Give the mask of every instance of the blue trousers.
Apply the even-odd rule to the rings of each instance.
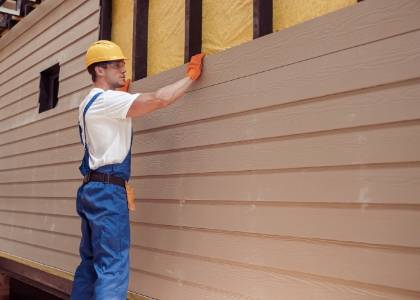
[[[129,264],[130,230],[129,216],[125,189],[121,186],[99,182],[90,182],[78,188],[77,197],[77,211],[81,219],[81,226],[82,236],[80,244],[80,251],[81,263],[76,269],[71,296],[71,300],[126,300],[129,280]]]

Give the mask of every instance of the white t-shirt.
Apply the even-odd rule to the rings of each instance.
[[[79,106],[79,123],[82,128],[82,138],[84,143],[83,112],[85,107],[95,94],[102,92],[93,103],[88,110],[85,117],[86,127],[86,136],[89,153],[89,167],[93,170],[105,165],[117,163],[121,163],[128,153],[131,145],[132,123],[131,118],[126,116],[130,107],[133,102],[140,94],[132,94],[120,91],[107,90],[105,91],[99,88],[93,88]]]

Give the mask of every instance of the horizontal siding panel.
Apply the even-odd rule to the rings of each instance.
[[[0,220],[3,225],[12,225],[41,230],[54,232],[69,235],[80,236],[80,220],[78,217],[68,216],[62,216],[42,214],[27,213],[23,213],[8,211],[0,211]]]
[[[266,236],[233,234],[210,232],[206,230],[187,230],[174,227],[137,225],[132,227],[132,243],[138,246],[172,252],[183,253],[236,263],[296,272],[308,273],[317,275],[342,279],[414,290],[418,290],[418,283],[420,279],[420,250],[408,251],[393,249],[386,249],[365,245],[318,242],[307,240],[272,238]]]
[[[169,153],[159,153],[151,155],[135,155],[133,159],[133,175],[136,176],[206,172],[238,171],[286,168],[294,168],[377,163],[387,163],[420,161],[420,125],[415,123],[402,126],[373,128],[335,133],[307,135],[303,136],[288,138],[270,139],[256,142],[226,145],[195,150],[176,151]],[[7,158],[0,159],[0,170],[4,170],[79,161],[83,153],[80,143],[71,146],[26,154],[20,155],[18,161]]]
[[[27,16],[23,19],[15,26],[13,31],[10,31],[2,37],[2,41],[7,44],[1,44],[0,49],[0,62],[6,59],[11,54],[16,52],[26,44],[30,42],[40,34],[63,18],[63,15],[69,14],[72,10],[77,9],[77,5],[86,1],[86,0],[68,1],[60,0],[56,1],[42,2],[42,6],[38,6],[39,9],[32,14]],[[29,32],[27,28],[32,28]]]
[[[73,126],[71,127],[50,133],[45,134],[13,143],[8,144],[0,147],[0,157],[4,157],[13,155],[17,155],[31,152],[43,150],[70,145],[72,145],[76,143],[80,143],[79,131],[77,126]]]
[[[78,256],[56,251],[49,249],[31,245],[26,243],[21,243],[14,241],[2,238],[0,238],[0,250],[11,254],[15,256],[24,258],[36,262],[40,263],[60,269],[64,271],[74,273],[75,268],[79,264],[80,260]]]
[[[304,99],[320,97],[384,84],[416,78],[420,77],[420,71],[417,67],[420,63],[420,30],[410,33],[320,57],[253,75],[213,86],[210,93],[205,89],[195,90],[186,94],[185,98],[163,110],[158,111],[135,121],[135,130],[144,130],[207,118],[250,110],[269,106],[295,102]],[[140,91],[146,87],[132,90]]]
[[[45,67],[49,67],[51,65],[56,63],[57,61],[63,64],[61,72],[66,70],[66,63],[71,61],[74,57],[80,54],[85,52],[89,44],[96,40],[98,35],[98,30],[96,29],[81,37],[75,42],[49,58],[49,60],[44,62]],[[12,90],[5,95],[2,96],[2,100],[0,104],[0,107],[4,109],[7,104],[15,103],[35,93],[38,93],[39,85],[39,74],[35,73],[30,76],[31,79],[26,78],[22,81],[27,81],[28,83],[21,82],[21,86],[25,86],[25,90]],[[79,67],[70,71],[71,74],[75,74],[79,72],[83,68]],[[60,80],[66,79],[64,77],[60,77]],[[70,73],[66,71],[66,77]],[[38,95],[36,98],[38,102]],[[60,98],[59,102],[62,100]]]
[[[5,94],[19,87],[19,85],[23,79],[19,80],[19,77],[13,78],[23,72],[21,78],[27,78],[26,74],[30,73],[34,74],[31,76],[38,75],[42,71],[41,67],[48,65],[48,67],[60,61],[60,54],[56,55],[59,51],[64,49],[68,46],[77,41],[81,36],[86,35],[94,31],[98,28],[98,23],[99,13],[93,12],[91,16],[74,26],[74,28],[48,44],[45,51],[39,51],[28,57],[28,61],[24,60],[16,65],[17,66],[23,65],[20,69],[16,69],[14,73],[11,71],[7,71],[0,75],[0,80],[5,83],[0,86],[1,95]],[[48,61],[44,64],[36,65],[39,62],[44,60]],[[12,79],[9,84],[7,81],[10,78]],[[31,69],[35,64],[35,69]],[[32,63],[28,63],[29,60]]]
[[[152,175],[231,171],[311,167],[376,163],[383,163],[416,161],[420,160],[420,126],[415,124],[405,126],[376,128],[365,130],[357,130],[346,132],[303,136],[292,138],[283,138],[253,143],[236,144],[205,149],[181,151],[136,156],[133,160],[133,175]],[[6,169],[9,164],[0,160]]]
[[[3,123],[5,119],[10,119],[27,111],[31,109],[34,109],[38,107],[38,97],[37,92],[29,95],[13,103],[8,106],[4,107],[0,110],[1,119],[0,122]]]
[[[0,83],[4,84],[8,77],[6,76],[13,76],[36,63],[41,59],[57,51],[57,48],[52,46],[61,40],[61,46],[66,45],[64,41],[69,42],[65,38],[70,38],[76,33],[74,29],[79,28],[84,19],[98,11],[99,7],[98,3],[91,1],[83,1],[83,5],[78,5],[74,2],[72,6],[73,10],[64,16],[62,14],[60,21],[48,28],[43,30],[39,35],[29,43],[21,46],[19,50],[10,55],[2,64],[0,68]],[[39,47],[34,49],[34,45]],[[27,62],[26,66],[22,63]]]
[[[134,121],[136,131],[151,128],[184,122],[252,109],[292,102],[308,98],[321,96],[384,83],[392,81],[390,77],[398,75],[398,79],[420,77],[420,72],[414,66],[420,63],[415,47],[413,40],[420,40],[420,32],[414,32],[395,38],[363,46],[287,67],[258,74],[251,77],[233,81],[212,87],[212,92],[209,99],[206,89],[188,93],[183,100],[169,108],[155,113],[151,116]],[[223,100],[223,105],[215,105],[214,99]],[[315,74],[302,70],[312,70]],[[300,77],[294,79],[293,73]],[[401,72],[395,72],[395,68],[401,70]],[[197,97],[201,101],[192,101]],[[256,93],[259,99],[255,102]],[[348,87],[349,81],[353,85]],[[263,92],[260,87],[265,87]],[[404,60],[399,59],[404,56]],[[346,83],[346,87],[341,86]]]
[[[0,239],[3,238],[20,241],[34,245],[40,246],[44,248],[48,248],[52,251],[57,251],[66,253],[70,255],[77,255],[78,253],[80,239],[81,238],[67,235],[57,234],[50,232],[35,230],[28,228],[24,228],[11,226],[0,223]]]
[[[241,174],[223,174],[184,176],[170,176],[143,178],[132,178],[131,182],[135,188],[138,199],[164,199],[218,201],[245,201],[256,202],[260,201],[333,203],[374,204],[386,203],[391,204],[420,204],[420,166],[368,167],[362,166],[357,168],[332,168],[310,169],[262,172],[252,172]],[[0,196],[7,197],[75,197],[77,188],[81,185],[81,176],[78,169],[79,162],[70,164],[4,172],[0,172],[0,182],[8,183],[1,185]],[[55,180],[62,177],[72,177],[72,181],[29,182],[35,180]]]
[[[232,299],[241,300],[241,298],[228,292],[224,292],[219,289],[210,289],[194,284],[184,282],[171,278],[170,278],[137,270],[131,272],[130,277],[131,278],[129,286],[129,290],[161,300],[193,299],[208,300],[230,300]],[[247,300],[251,300],[248,297]]]
[[[419,79],[409,83],[393,85],[379,88],[374,88],[369,91],[332,96],[318,101],[312,101],[264,109],[218,119],[210,120],[178,127],[172,127],[150,132],[139,132],[134,137],[133,146],[133,152],[138,153],[175,149],[231,142],[320,131],[361,126],[391,122],[420,119],[420,96]],[[54,147],[79,142],[77,126],[59,132],[32,138],[18,143],[0,147],[0,157]]]
[[[329,277],[333,276],[342,279],[367,282],[374,284],[386,284],[400,288],[416,289],[418,280],[420,276],[416,263],[420,258],[419,252],[398,251],[391,249],[382,249],[370,246],[356,245],[342,245],[335,243],[315,242],[290,239],[278,239],[227,234],[163,228],[157,228],[136,225],[132,227],[133,237],[133,245],[156,248],[166,251],[185,253],[207,257],[223,261],[230,260],[236,263],[277,269],[281,272],[310,273]],[[79,236],[63,236],[53,232],[48,232],[0,224],[0,237],[11,239],[57,250],[76,254],[78,250]],[[189,241],[197,241],[192,248]],[[231,250],[226,252],[226,248]]]
[[[182,201],[177,203],[164,203],[148,201],[140,201],[138,211],[132,218],[133,221],[139,221],[147,223],[236,231],[284,236],[289,236],[380,244],[414,247],[420,247],[420,229],[418,222],[420,215],[420,209],[412,210],[408,209],[360,208],[340,208],[324,206],[320,207],[310,207],[290,205],[259,205],[254,203],[245,205],[239,205],[227,204],[223,205],[190,203]]]
[[[402,166],[398,166],[322,168],[263,172],[253,172],[234,174],[217,173],[212,175],[172,176],[138,178],[134,177],[130,180],[136,190],[138,199],[163,199],[221,201],[251,201],[295,202],[300,203],[304,202],[327,203],[379,204],[384,203],[401,205],[406,204],[420,204],[420,166]],[[1,185],[1,196],[24,197],[75,197],[77,188],[81,183],[81,177],[78,167],[80,162],[68,164],[3,172],[0,172],[0,182],[5,183]],[[48,180],[60,180],[64,181],[41,182]],[[66,181],[62,178],[69,178],[73,181]],[[35,180],[40,181],[31,183]]]
[[[0,196],[0,210],[5,211],[26,212],[30,212],[34,213],[39,214],[71,216],[77,216],[76,209],[76,198],[75,194],[73,198],[50,198],[52,197],[44,198],[28,198],[6,197]]]
[[[35,79],[26,83],[22,83],[22,84],[19,89],[12,90],[6,94],[1,96],[0,110],[1,109],[2,109],[13,103],[20,101],[26,97],[32,95],[36,92],[38,91],[39,85],[39,81]]]
[[[49,166],[20,169],[11,171],[6,171],[0,172],[0,183],[15,183],[26,184],[32,182],[58,181],[62,181],[75,180],[81,179],[81,175],[79,169],[80,161],[77,162],[61,164]],[[27,184],[26,187],[30,187]],[[32,188],[36,189],[35,187]]]
[[[393,295],[390,289],[370,289],[356,284],[350,285],[341,284],[335,280],[330,282],[322,278],[300,277],[285,273],[284,274],[267,270],[254,269],[219,263],[181,256],[177,256],[163,253],[154,253],[143,249],[133,254],[132,261],[133,265],[141,265],[141,270],[170,277],[180,281],[189,281],[198,284],[232,292],[242,296],[238,299],[273,299],[273,295],[280,295],[286,299],[296,300],[307,299],[346,299],[350,300],[361,299],[417,299],[418,294],[397,294],[396,290]]]
[[[24,139],[50,132],[60,130],[77,124],[78,117],[78,113],[76,109],[70,109],[70,107],[78,106],[78,102],[83,98],[90,88],[86,89],[82,89],[71,94],[59,100],[58,104],[54,109],[46,111],[40,114],[30,115],[31,119],[26,121],[26,124],[22,125],[13,129],[0,132],[0,139],[3,145],[16,141],[20,141]]]
[[[0,194],[1,197],[51,197],[55,198],[60,197],[75,197],[78,188],[81,184],[81,180],[77,180],[73,181],[58,181],[35,183],[20,183],[1,185]]]
[[[373,89],[366,91],[332,96],[318,101],[312,101],[282,106],[225,117],[221,119],[210,120],[183,126],[166,128],[159,130],[136,134],[134,141],[134,153],[168,150],[186,147],[191,147],[229,142],[281,136],[336,129],[416,119],[420,119],[420,93],[419,80],[412,81],[412,83]]]

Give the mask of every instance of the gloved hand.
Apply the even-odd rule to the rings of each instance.
[[[201,74],[202,64],[203,57],[206,55],[204,53],[200,53],[191,57],[189,64],[188,62],[187,71],[187,76],[194,80],[198,79]]]
[[[123,87],[116,89],[119,91],[121,91],[128,92],[131,81],[131,79],[127,79],[125,81],[125,85]]]

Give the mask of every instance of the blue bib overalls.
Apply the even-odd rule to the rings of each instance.
[[[82,236],[80,244],[80,251],[81,263],[76,269],[71,296],[71,300],[126,300],[129,280],[129,264],[130,230],[129,215],[125,190],[122,186],[101,182],[91,181],[80,186],[77,192],[77,212],[81,218],[81,226]],[[121,177],[128,182],[130,176],[131,162],[131,149],[123,161],[124,162],[102,166],[94,171]],[[90,172],[89,161],[89,150],[85,141],[84,157],[79,168],[83,176]],[[85,107],[83,114],[84,132],[86,131],[85,116],[88,109],[101,93],[94,95]],[[86,132],[84,136],[86,142]]]

